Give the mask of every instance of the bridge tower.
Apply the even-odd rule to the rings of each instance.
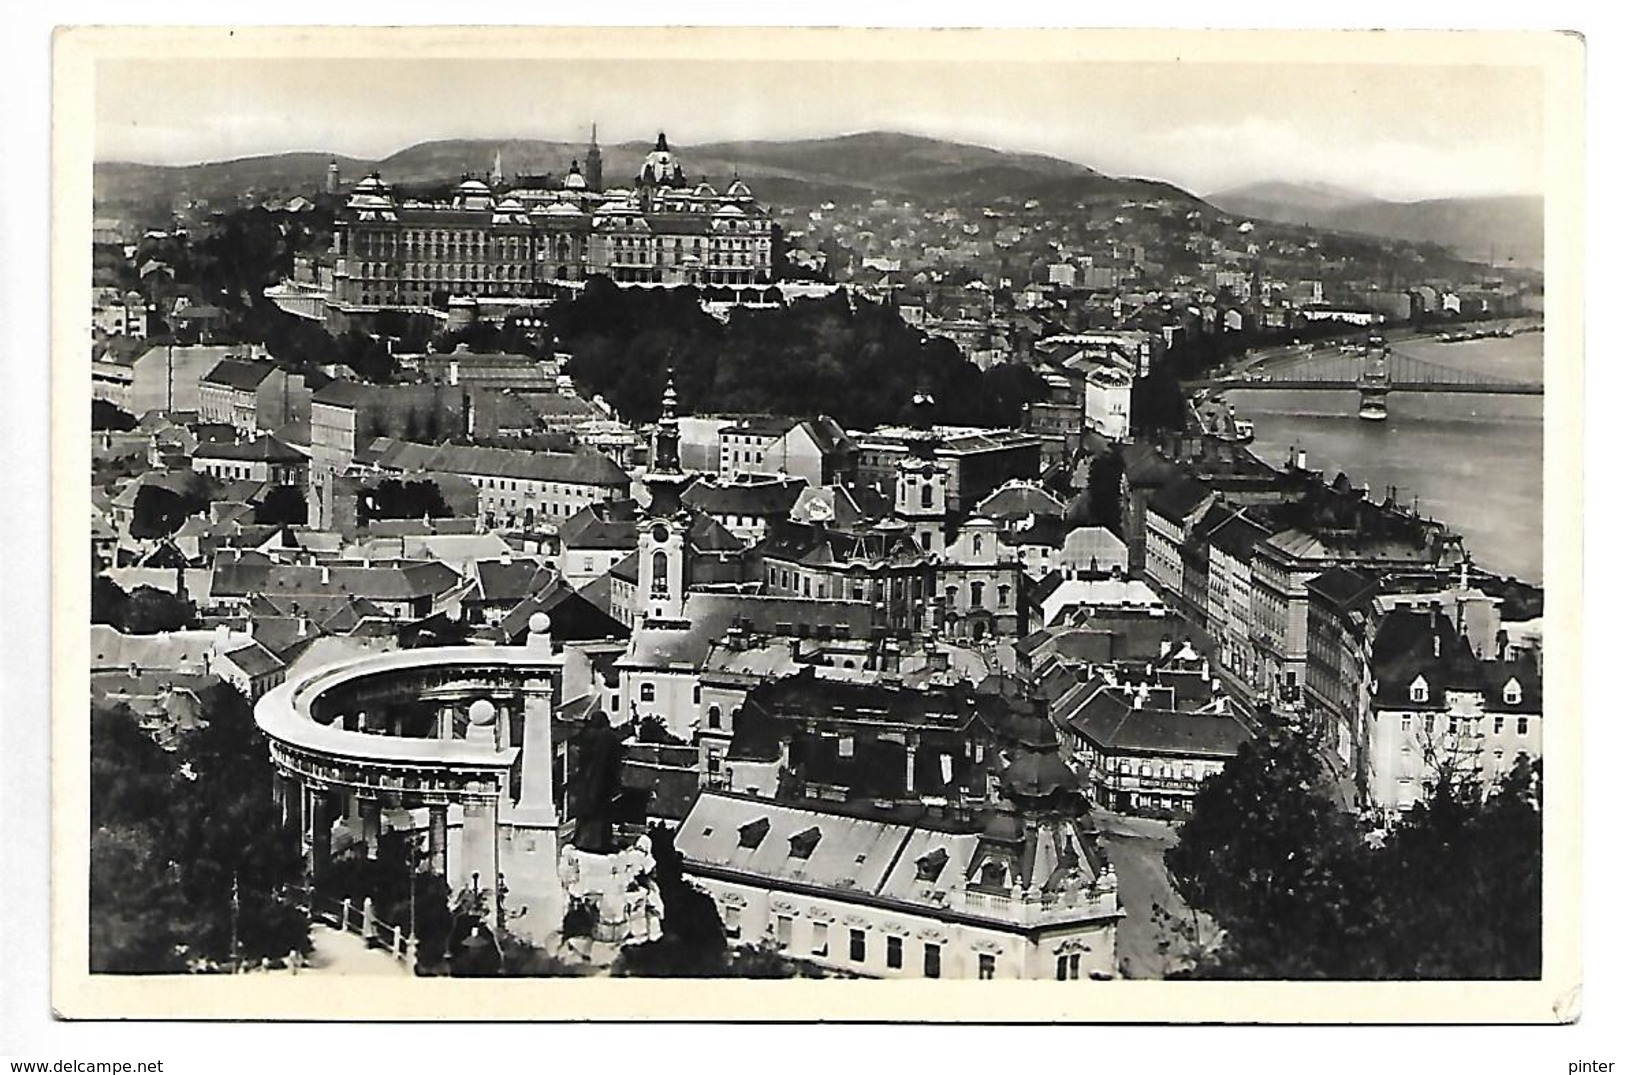
[[[1372,421],[1385,421],[1388,415],[1386,401],[1391,385],[1388,363],[1389,349],[1382,336],[1372,335],[1368,340],[1358,381],[1359,399],[1359,418]]]

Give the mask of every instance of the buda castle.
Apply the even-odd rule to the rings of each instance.
[[[331,328],[363,327],[369,315],[389,311],[428,313],[443,311],[456,299],[499,308],[549,299],[597,274],[621,284],[717,286],[765,285],[771,281],[771,221],[746,184],[736,177],[721,191],[705,180],[691,186],[662,132],[630,186],[605,189],[595,128],[584,169],[575,161],[560,185],[521,177],[511,185],[503,179],[499,153],[489,180],[466,178],[445,202],[404,199],[375,171],[355,184],[337,218],[331,252],[334,264],[328,319]]]

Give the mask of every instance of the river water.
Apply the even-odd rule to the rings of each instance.
[[[1476,563],[1490,571],[1537,583],[1542,580],[1543,397],[1535,396],[1460,395],[1395,392],[1388,397],[1389,418],[1385,423],[1362,421],[1356,416],[1357,393],[1350,391],[1235,391],[1227,393],[1239,416],[1255,421],[1254,453],[1271,465],[1282,465],[1293,447],[1308,453],[1310,466],[1331,478],[1342,470],[1356,485],[1369,484],[1373,498],[1381,500],[1385,486],[1398,485],[1402,502],[1415,502],[1422,514],[1444,521],[1461,534]],[[1394,349],[1428,362],[1517,381],[1542,380],[1543,334],[1527,333],[1512,337],[1453,343],[1424,339],[1394,341]]]

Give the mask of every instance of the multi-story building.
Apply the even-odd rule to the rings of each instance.
[[[200,384],[203,377],[225,358],[235,356],[251,359],[265,355],[263,349],[252,345],[227,346],[154,344],[136,353],[112,348],[92,362],[92,398],[105,400],[132,414],[142,415],[151,411],[196,412],[200,405]]]
[[[307,484],[308,460],[303,453],[274,436],[268,434],[251,441],[244,441],[199,444],[192,457],[192,469],[223,481],[245,480],[297,487],[302,491]]]
[[[1057,730],[1064,755],[1082,777],[1092,800],[1116,811],[1186,816],[1203,779],[1218,772],[1252,735],[1214,679],[1205,659],[1197,657],[1187,649],[1161,659],[1169,674],[1160,668],[1132,683],[1109,666],[1099,675],[1078,682],[1052,702],[1049,715]],[[1181,667],[1199,661],[1199,667]]]
[[[946,507],[949,512],[963,512],[1011,478],[1036,479],[1040,473],[1043,441],[1037,434],[1013,430],[958,427],[935,427],[926,431],[899,427],[881,427],[869,433],[856,435],[856,478],[859,484],[877,486],[890,498],[899,475],[899,463],[911,456],[927,454],[946,471]]]
[[[800,423],[794,418],[772,415],[762,415],[747,418],[720,428],[717,433],[719,452],[719,475],[726,482],[741,474],[765,474],[778,472],[777,461],[770,458],[769,449]]]
[[[466,386],[472,389],[492,389],[536,393],[552,393],[558,389],[558,364],[554,361],[537,359],[525,354],[491,353],[474,353],[464,344],[459,344],[453,352],[428,354],[417,359],[416,364],[430,383]]]
[[[144,339],[148,334],[148,313],[146,301],[138,291],[120,292],[118,288],[102,287],[94,290],[92,302],[92,319],[93,329],[102,336],[116,337],[121,336],[133,339]]]
[[[1368,659],[1373,625],[1374,601],[1381,583],[1374,575],[1356,569],[1339,567],[1314,578],[1307,583],[1307,648],[1303,698],[1312,729],[1335,753],[1345,771],[1359,772],[1364,763],[1356,756],[1363,747],[1371,696]]]
[[[1092,370],[1085,376],[1084,409],[1084,424],[1086,428],[1113,442],[1127,441],[1130,434],[1132,378],[1130,374],[1114,367],[1103,366]]]
[[[256,431],[273,431],[291,423],[309,421],[313,393],[302,374],[289,372],[268,361],[226,357],[200,378],[198,389],[198,412],[201,421],[233,425],[240,432],[251,435]]]
[[[1317,535],[1293,527],[1255,544],[1252,562],[1252,633],[1262,685],[1274,699],[1289,702],[1300,701],[1308,650],[1308,581],[1339,565],[1378,571],[1411,571],[1455,566],[1463,556],[1459,538],[1438,526],[1382,508],[1361,499],[1354,508],[1370,531],[1326,530]]]
[[[539,524],[557,527],[591,504],[627,499],[630,495],[630,479],[624,470],[602,454],[585,448],[569,452],[541,452],[513,449],[394,442],[370,464],[377,473],[403,477],[427,473],[451,474],[468,479],[479,492],[479,513],[487,527],[522,527],[528,531]]]
[[[810,803],[793,804],[704,790],[675,838],[689,877],[716,902],[728,937],[737,943],[769,943],[789,958],[813,963],[839,974],[870,978],[1031,979],[1073,980],[1111,978],[1116,972],[1117,878],[1077,822],[1063,819],[1027,820],[1013,813],[993,811],[972,821],[920,815],[900,820],[881,810]]]
[[[1148,499],[1145,516],[1145,573],[1147,578],[1172,605],[1188,615],[1192,612],[1184,600],[1184,568],[1183,551],[1196,523],[1216,500],[1216,495],[1207,485],[1193,479],[1180,479],[1159,490]]]
[[[1237,510],[1230,518],[1213,529],[1208,536],[1208,589],[1207,626],[1221,671],[1239,688],[1252,692],[1260,686],[1252,637],[1252,563],[1254,545],[1270,536],[1268,529],[1243,510]]]
[[[401,199],[376,172],[355,184],[336,222],[332,249],[334,288],[328,319],[337,327],[385,310],[443,310],[453,297],[479,301],[534,300],[598,274],[622,283],[696,286],[767,284],[771,279],[771,221],[745,184],[737,178],[721,193],[707,181],[689,186],[662,133],[631,187],[604,191],[574,166],[558,190],[495,187],[473,177],[459,184],[448,203]]]
[[[1541,753],[1542,683],[1539,666],[1528,655],[1509,659],[1479,657],[1446,614],[1437,610],[1401,609],[1386,614],[1378,628],[1371,649],[1371,673],[1374,681],[1363,787],[1367,804],[1391,816],[1418,802],[1447,772],[1451,778],[1489,782],[1506,771],[1521,754],[1537,759]]]

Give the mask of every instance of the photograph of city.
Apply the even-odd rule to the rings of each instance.
[[[1547,102],[1542,68],[1303,54],[1245,63],[862,50],[846,63],[752,53],[692,58],[672,55],[558,57],[288,54],[96,61],[88,311],[90,518],[88,757],[55,759],[88,772],[86,973],[409,982],[420,978],[1013,979],[1108,993],[1122,980],[1539,981],[1548,946],[1543,843]]]

